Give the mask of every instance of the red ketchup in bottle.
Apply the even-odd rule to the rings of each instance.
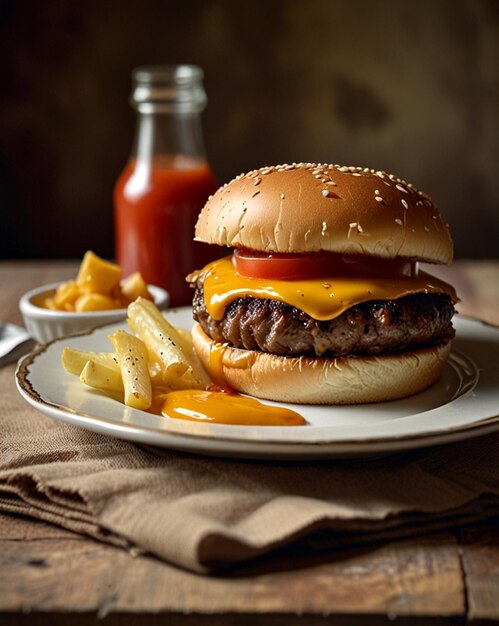
[[[194,66],[161,66],[136,69],[133,74],[135,85],[130,101],[138,113],[137,133],[131,157],[116,184],[114,194],[116,258],[126,276],[139,270],[147,283],[161,286],[170,292],[172,307],[192,303],[192,291],[185,281],[185,276],[197,268],[202,267],[217,256],[217,248],[193,241],[195,224],[199,213],[209,196],[217,190],[217,184],[205,157],[200,114],[206,103],[206,96],[202,86],[202,70]]]

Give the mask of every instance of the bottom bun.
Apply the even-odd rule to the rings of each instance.
[[[205,368],[218,385],[226,385],[237,391],[264,399],[283,402],[306,404],[334,404],[338,405],[381,402],[410,396],[428,387],[439,378],[450,354],[450,341],[441,345],[402,353],[373,356],[356,356],[332,358],[286,357],[267,353],[234,348],[217,343],[207,336],[199,324],[195,324],[192,333],[194,347]]]

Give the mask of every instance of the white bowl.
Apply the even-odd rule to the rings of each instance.
[[[29,291],[22,296],[19,302],[19,306],[26,327],[31,336],[40,343],[45,343],[59,337],[76,333],[97,326],[119,321],[127,317],[127,308],[90,312],[77,312],[55,311],[38,306],[32,301],[44,296],[49,297],[62,282],[42,286]],[[157,307],[162,310],[168,306],[170,299],[169,293],[165,290],[153,285],[147,285]]]

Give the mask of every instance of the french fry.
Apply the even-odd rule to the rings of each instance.
[[[87,312],[109,310],[124,308],[139,296],[152,300],[154,300],[141,274],[136,272],[120,283],[122,271],[118,265],[107,261],[99,257],[91,251],[86,251],[82,261],[76,279],[61,283],[51,295],[38,298],[38,306],[54,310],[73,312]]]
[[[148,350],[151,361],[156,361],[161,364],[165,379],[180,378],[190,367],[180,346],[175,343],[176,338],[171,336],[171,325],[164,319],[155,306],[150,307],[148,301],[139,298],[128,306],[128,323],[130,327],[145,344]]]
[[[108,337],[117,351],[114,353],[101,353],[80,351],[69,347],[64,348],[62,355],[62,364],[67,371],[80,377],[81,382],[102,392],[134,408],[147,409],[161,402],[161,395],[177,389],[206,389],[211,382],[194,350],[190,333],[186,330],[172,326],[151,301],[140,297],[128,306],[128,325],[137,333],[136,337],[122,330],[117,331]]]
[[[76,279],[77,286],[84,292],[95,292],[106,295],[110,294],[114,287],[119,284],[121,276],[121,268],[117,265],[100,258],[91,251],[87,251],[84,256]]]
[[[74,304],[81,295],[81,292],[77,284],[73,281],[69,281],[58,286],[53,297],[54,304],[57,309],[64,310],[74,310]]]
[[[177,327],[173,327],[178,335],[177,340],[179,345],[190,362],[194,375],[199,381],[203,383],[203,388],[206,389],[212,382],[201,363],[200,359],[194,349],[191,332],[185,329]]]
[[[93,360],[89,360],[85,365],[80,375],[80,380],[86,385],[113,395],[117,393],[123,393],[124,388],[121,371],[107,366]]]
[[[191,388],[196,389],[205,389],[210,383],[210,379],[192,350],[185,336],[167,321],[153,303],[142,298],[138,298],[135,302],[131,303],[128,308],[128,323],[131,329],[140,337],[147,347],[149,357],[153,364],[159,363],[161,367],[157,382],[171,389]]]
[[[134,301],[139,297],[143,297],[149,300],[153,300],[153,299],[147,288],[147,286],[142,276],[139,272],[135,272],[121,282],[121,288],[122,300],[128,304]]]
[[[64,369],[69,373],[80,376],[87,362],[92,361],[115,371],[116,373],[120,374],[120,369],[117,355],[114,353],[101,353],[81,351],[68,347],[64,347],[61,358]]]
[[[52,310],[57,310],[56,306],[54,302],[54,298],[52,297],[48,297],[43,299],[43,307]]]
[[[121,371],[121,376],[123,381],[125,405],[140,409],[146,409],[150,407],[152,399],[152,390],[148,367],[147,348],[141,340],[123,331],[119,330],[108,337],[116,350]]]
[[[178,341],[181,348],[185,353],[190,355],[193,350],[192,338],[191,334],[188,330],[178,327],[174,327],[178,335]]]
[[[78,312],[85,312],[109,310],[117,308],[115,301],[108,296],[97,293],[86,293],[77,298],[75,305],[75,310]]]

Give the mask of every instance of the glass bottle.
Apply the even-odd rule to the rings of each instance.
[[[170,292],[172,307],[192,303],[192,291],[184,280],[188,273],[212,260],[216,254],[212,246],[193,241],[194,229],[198,214],[208,197],[217,187],[213,174],[206,160],[201,123],[201,113],[208,101],[202,83],[203,73],[200,67],[188,65],[140,67],[132,73],[133,87],[130,102],[138,115],[135,138],[131,156],[116,184],[114,194],[116,258],[126,276],[135,271],[140,271],[147,283],[161,286]]]

